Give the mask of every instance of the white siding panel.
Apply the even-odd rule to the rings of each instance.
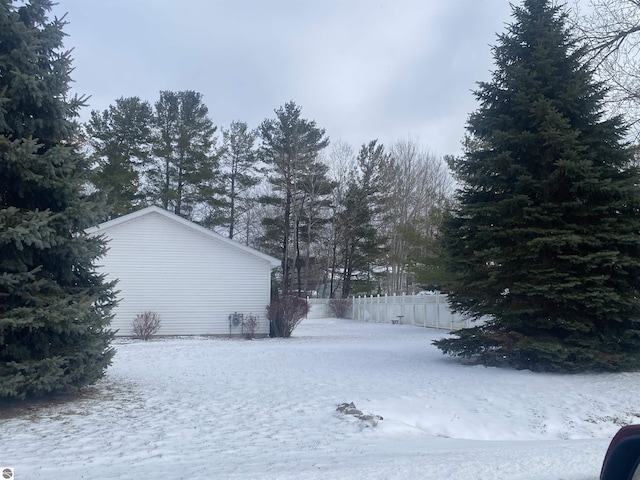
[[[265,310],[270,294],[270,263],[264,260],[156,213],[150,213],[101,232],[110,240],[107,256],[98,262],[109,279],[119,278],[118,286],[120,303],[116,308],[112,327],[119,330],[118,335],[131,335],[131,322],[139,312],[150,310],[159,313],[162,319],[159,335],[194,335],[203,334],[226,335],[230,333],[228,315],[234,312],[258,315],[260,322],[258,334],[266,334],[269,330]],[[240,327],[232,327],[231,333],[240,334]]]

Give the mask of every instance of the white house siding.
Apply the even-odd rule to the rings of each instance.
[[[155,211],[105,229],[96,228],[95,233],[103,233],[109,240],[107,255],[98,262],[108,279],[119,279],[117,286],[119,302],[112,325],[120,336],[131,335],[131,324],[137,314],[147,310],[159,313],[162,319],[159,335],[216,335],[241,334],[240,327],[229,328],[229,313],[257,314],[260,322],[257,334],[268,334],[269,328],[264,311],[270,297],[270,274],[272,266],[269,261],[235,247],[195,228],[182,224]]]

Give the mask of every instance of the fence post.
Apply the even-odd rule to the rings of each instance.
[[[415,326],[416,322],[416,296],[414,295],[412,295],[412,325]]]
[[[378,297],[376,300],[375,317],[372,313],[371,317],[373,322],[377,322],[380,308],[379,305],[380,305],[380,301],[379,296]],[[372,299],[374,298],[373,293],[371,296]],[[372,305],[374,303],[372,300]]]
[[[356,312],[355,307],[356,309],[355,302],[355,297],[351,297],[351,304],[352,302],[351,309],[351,313],[354,320],[356,319]]]

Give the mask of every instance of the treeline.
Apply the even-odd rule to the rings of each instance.
[[[386,147],[373,139],[356,150],[342,141],[332,144],[322,128],[302,116],[301,108],[292,101],[275,110],[275,115],[254,128],[239,120],[222,129],[214,125],[201,94],[193,91],[162,91],[154,105],[137,97],[119,98],[104,111],[93,111],[83,130],[92,163],[91,184],[93,195],[102,198],[107,206],[105,221],[150,205],[157,205],[282,260],[276,279],[276,287],[284,293],[341,297],[362,293],[399,293],[437,287],[443,279],[436,238],[442,215],[449,208],[454,185],[445,162],[413,140],[399,140]]]

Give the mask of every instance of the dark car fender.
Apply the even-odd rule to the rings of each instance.
[[[631,480],[640,463],[640,425],[628,425],[620,429],[613,438],[606,453],[603,463],[600,476],[600,480]]]

